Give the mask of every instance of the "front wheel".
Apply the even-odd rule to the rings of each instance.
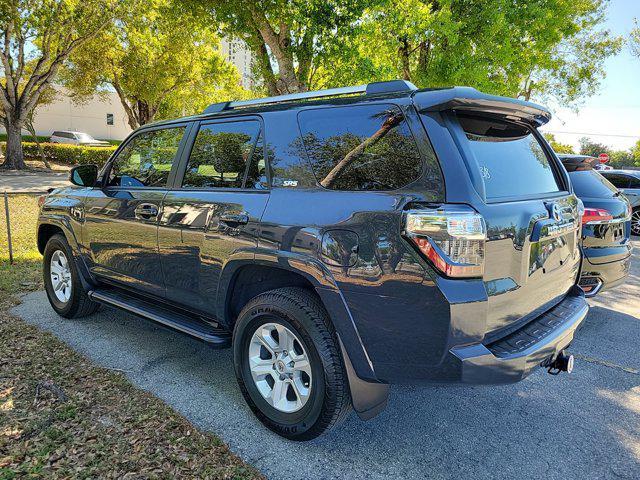
[[[43,264],[44,284],[48,299],[54,310],[60,315],[67,318],[79,318],[95,312],[100,306],[89,298],[80,280],[71,249],[65,237],[61,234],[56,234],[51,237],[46,245],[43,256]]]
[[[233,343],[235,372],[241,390],[248,404],[256,416],[270,429],[287,438],[295,440],[307,440],[317,437],[344,419],[350,410],[350,394],[336,335],[327,313],[318,299],[312,293],[300,288],[281,288],[257,296],[243,308],[235,325]]]

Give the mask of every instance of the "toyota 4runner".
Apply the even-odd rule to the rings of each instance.
[[[58,189],[43,198],[37,232],[38,247],[43,254],[45,288],[53,309],[65,318],[78,318],[94,312],[100,304],[118,307],[220,347],[231,346],[238,383],[249,406],[262,422],[285,438],[312,439],[337,423],[353,408],[362,419],[372,418],[386,406],[389,384],[405,382],[454,382],[492,384],[516,382],[540,365],[554,372],[572,369],[572,357],[564,353],[589,310],[582,291],[576,286],[581,261],[579,248],[580,208],[565,170],[537,129],[551,118],[547,109],[531,103],[483,94],[471,88],[418,89],[402,80],[344,88],[212,105],[201,115],[142,126],[128,137],[102,169],[87,164],[71,169],[71,187]]]

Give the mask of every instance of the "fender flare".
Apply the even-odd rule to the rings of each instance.
[[[361,419],[366,420],[374,417],[384,409],[387,403],[389,386],[377,380],[374,369],[345,300],[330,272],[321,262],[312,257],[294,252],[257,249],[239,251],[232,255],[224,265],[221,274],[217,296],[218,318],[228,320],[227,306],[230,300],[234,281],[237,274],[242,267],[259,265],[287,270],[303,277],[312,284],[328,312],[337,333],[346,371],[354,409]]]

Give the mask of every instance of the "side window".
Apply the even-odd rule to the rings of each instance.
[[[630,179],[627,175],[609,173],[604,175],[614,186],[620,189],[629,187]]]
[[[169,174],[181,140],[186,127],[175,127],[145,132],[137,135],[121,150],[112,165],[108,183],[109,186],[132,187],[162,187],[166,186]]]
[[[265,175],[262,146],[260,122],[253,120],[201,125],[191,151],[182,186],[186,188],[242,188],[248,163],[252,162],[247,183],[247,188],[261,188],[256,186]]]
[[[392,190],[400,188],[416,180],[422,173],[423,165],[417,147],[402,113],[395,105],[358,105],[354,106],[306,110],[300,113],[298,117],[304,147],[317,180],[322,187],[334,190]]]
[[[629,188],[633,188],[636,189],[640,188],[640,178],[638,177],[631,177],[630,182]]]

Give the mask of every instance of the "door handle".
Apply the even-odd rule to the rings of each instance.
[[[135,209],[135,214],[136,218],[143,219],[150,219],[158,216],[159,211],[157,206],[153,204],[144,203],[138,205]]]
[[[238,214],[231,214],[229,213],[221,214],[219,218],[219,222],[231,226],[246,225],[249,221],[249,216],[247,212],[242,212]]]

